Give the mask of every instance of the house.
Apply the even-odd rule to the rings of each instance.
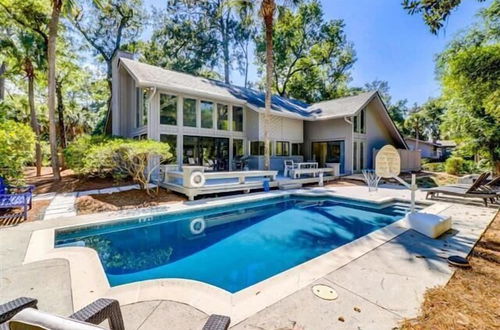
[[[449,156],[456,146],[456,144],[454,141],[446,140],[438,140],[434,142],[430,141],[419,140],[410,137],[406,137],[405,140],[410,150],[420,150],[422,158],[427,158],[435,160],[444,160]]]
[[[217,81],[164,69],[135,61],[130,53],[120,52],[113,62],[112,74],[113,78],[112,107],[107,124],[113,135],[142,139],[147,138],[165,142],[170,145],[173,155],[169,162],[177,165],[188,164],[204,165],[215,162],[219,170],[235,169],[235,160],[245,156],[249,169],[260,169],[264,168],[264,93],[250,89],[230,85]],[[353,173],[373,166],[373,151],[388,143],[402,149],[407,149],[406,143],[391,119],[377,91],[313,104],[309,104],[296,100],[273,96],[270,122],[271,158],[271,169],[282,170],[284,159],[305,160],[316,160],[322,168],[328,163],[340,163],[340,173]]]

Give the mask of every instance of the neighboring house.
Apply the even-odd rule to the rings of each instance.
[[[173,153],[171,162],[179,165],[186,164],[204,165],[216,162],[220,170],[234,169],[234,160],[246,155],[248,166],[252,169],[263,169],[264,162],[264,93],[249,89],[230,85],[217,81],[164,69],[135,61],[130,53],[120,52],[113,62],[113,81],[112,110],[106,125],[113,135],[135,138],[147,138],[162,141],[169,144]],[[398,148],[407,149],[406,143],[392,121],[378,93],[368,92],[359,95],[332,100],[310,105],[296,100],[273,96],[270,122],[271,158],[271,169],[283,170],[284,159],[305,160],[316,160],[322,167],[327,163],[340,163],[341,173],[353,173],[373,166],[373,149],[378,149],[389,143]]]
[[[437,140],[437,142],[418,140],[414,138],[408,137],[405,139],[409,149],[412,150],[420,150],[422,158],[427,158],[437,160],[443,160],[447,158],[451,153],[456,146],[455,141],[443,140]]]

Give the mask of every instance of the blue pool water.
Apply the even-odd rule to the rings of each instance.
[[[100,258],[111,286],[151,279],[166,278],[179,278],[195,280],[211,284],[231,292],[236,292],[286,270],[330,251],[402,218],[408,210],[408,205],[399,203],[383,205],[326,197],[316,198],[289,196],[195,212],[184,212],[148,218],[138,218],[107,225],[93,226],[72,230],[57,231],[56,236],[56,246],[86,246],[96,250]]]

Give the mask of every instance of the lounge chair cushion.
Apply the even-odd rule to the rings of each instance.
[[[27,308],[15,315],[9,322],[9,330],[65,330],[69,329],[76,330],[89,330],[104,329],[104,328],[94,325],[67,318],[62,317],[47,313],[31,308]]]
[[[425,235],[431,238],[436,238],[445,232],[452,228],[452,221],[451,216],[438,215],[434,214],[422,213],[417,212],[415,213],[411,213],[406,216],[406,222],[408,227]]]

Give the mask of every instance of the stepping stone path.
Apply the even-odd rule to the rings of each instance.
[[[67,193],[57,194],[52,200],[45,212],[44,219],[45,220],[62,217],[67,217],[76,216],[76,211],[75,204],[76,198],[78,193],[75,192],[71,193]]]

